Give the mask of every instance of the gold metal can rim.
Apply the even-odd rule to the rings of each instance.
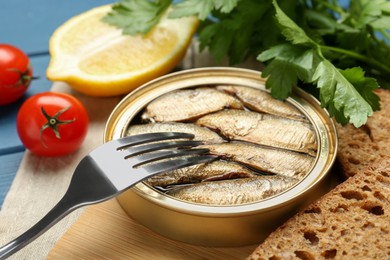
[[[317,135],[318,149],[315,166],[306,177],[293,187],[271,198],[248,204],[228,206],[210,206],[181,201],[161,193],[143,183],[137,184],[133,189],[137,194],[158,205],[174,211],[202,216],[217,217],[227,217],[261,213],[267,211],[271,211],[289,204],[298,199],[320,182],[330,170],[335,160],[338,145],[336,127],[326,111],[322,109],[318,101],[311,95],[298,88],[294,88],[292,95],[287,100],[304,113],[311,122]],[[165,93],[184,88],[206,85],[239,85],[258,88],[265,90],[265,79],[261,78],[260,72],[247,69],[224,67],[213,67],[211,68],[200,68],[181,71],[169,74],[151,81],[143,85],[123,98],[113,111],[108,120],[105,129],[104,138],[105,142],[124,136],[127,128],[133,119],[149,102]]]

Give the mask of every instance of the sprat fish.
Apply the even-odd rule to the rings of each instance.
[[[212,144],[199,146],[209,149],[210,153],[225,159],[235,161],[241,163],[259,171],[268,173],[277,174],[293,177],[303,177],[310,171],[316,159],[306,154],[299,153],[292,151],[268,147],[242,142],[229,142],[231,143]]]
[[[255,202],[265,199],[284,191],[293,186],[297,181],[298,179],[284,176],[274,175],[276,176],[259,176],[248,178],[227,180],[219,181],[203,182],[192,185],[180,187],[168,191],[167,194],[179,199],[195,203],[214,205],[237,205]]]
[[[192,134],[194,135],[194,140],[202,141],[206,143],[219,143],[224,142],[224,139],[216,133],[208,129],[194,124],[190,124],[174,122],[168,122],[166,123],[153,123],[134,125],[129,126],[127,131],[127,135],[132,135],[144,133],[167,132],[182,132]]]
[[[242,109],[244,108],[241,102],[232,96],[219,91],[214,88],[210,88],[202,87],[204,88],[187,89],[179,90],[168,93],[156,99],[148,104],[142,117],[142,119],[154,122],[180,121],[187,121],[192,120],[204,115],[221,110],[225,108]]]
[[[205,164],[200,164],[187,167],[157,175],[147,179],[147,183],[153,186],[165,187],[171,185],[185,184],[202,182],[203,181],[210,181],[226,179],[255,177],[256,173],[247,168],[243,166],[233,162],[221,161],[215,161]]]
[[[225,92],[235,96],[242,101],[245,106],[254,111],[256,111],[270,114],[295,120],[304,121],[308,121],[302,113],[296,108],[290,104],[284,101],[278,100],[274,98],[267,92],[262,90],[249,87],[239,86],[218,86],[217,89]]]
[[[306,123],[269,115],[249,111],[229,109],[207,115],[197,120],[196,124],[210,128],[220,133],[227,138],[231,140],[237,140],[286,149],[315,155],[317,148],[316,137],[315,133],[310,125]]]

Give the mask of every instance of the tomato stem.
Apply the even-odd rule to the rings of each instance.
[[[31,70],[31,65],[29,64],[27,68],[24,72],[18,69],[12,68],[11,68],[7,70],[15,72],[19,74],[19,78],[18,82],[14,85],[15,87],[18,86],[22,85],[25,86],[29,86],[32,80],[35,80],[39,78],[40,77],[31,76],[29,75]]]
[[[52,129],[56,137],[56,138],[61,139],[61,137],[60,133],[58,129],[58,126],[64,124],[69,124],[75,121],[75,119],[69,120],[60,120],[57,118],[71,107],[69,106],[64,108],[59,111],[53,116],[48,115],[42,105],[41,110],[41,111],[44,116],[47,120],[47,122],[41,127],[40,132],[40,138],[43,145],[43,146],[48,147],[44,141],[43,138],[43,131],[48,128]]]

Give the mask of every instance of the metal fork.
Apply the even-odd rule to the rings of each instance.
[[[172,140],[175,139],[193,139],[194,135],[185,133],[152,133],[137,135],[126,137],[108,142],[97,148],[82,159],[76,168],[67,191],[60,201],[39,221],[27,231],[12,241],[0,248],[0,259],[5,259],[28,244],[55,224],[61,219],[74,210],[80,207],[101,202],[112,198],[143,180],[160,173],[184,167],[207,162],[214,160],[214,156],[207,154],[208,149],[192,148],[202,143],[198,141],[188,140]],[[181,156],[173,159],[169,158]]]

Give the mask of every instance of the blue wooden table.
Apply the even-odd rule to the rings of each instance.
[[[0,1],[0,43],[5,43],[14,45],[23,50],[30,58],[34,72],[34,75],[40,78],[33,81],[24,97],[16,103],[6,106],[0,106],[0,208],[8,191],[24,153],[24,148],[17,135],[15,118],[19,108],[25,99],[31,95],[49,90],[52,84],[45,76],[47,66],[50,58],[48,50],[49,38],[57,27],[73,16],[97,6],[111,3],[113,1],[103,0],[98,1],[94,0],[71,1],[63,0],[36,0],[32,1],[26,0],[14,0],[10,1]]]

